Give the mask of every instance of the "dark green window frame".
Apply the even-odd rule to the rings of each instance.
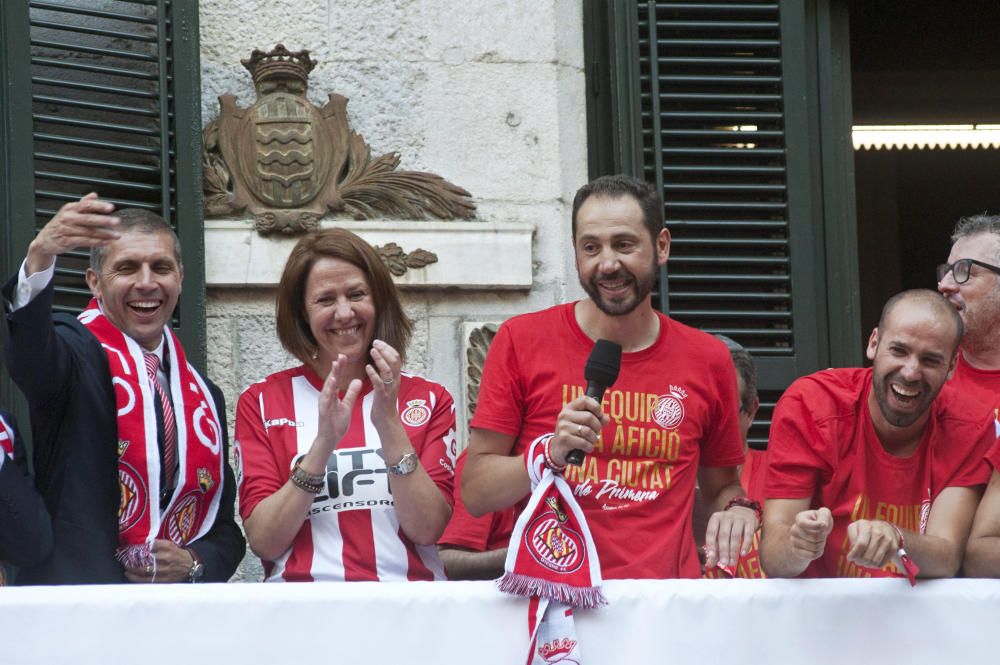
[[[197,0],[112,0],[86,8],[51,0],[0,4],[0,210],[2,214],[0,268],[5,280],[16,271],[33,236],[62,204],[93,190],[123,206],[144,207],[162,215],[176,230],[184,251],[185,283],[173,324],[192,362],[204,369],[206,358],[204,236],[202,202],[199,28]],[[87,253],[76,251],[57,261],[56,310],[77,312],[89,297],[83,276]],[[11,382],[4,376],[3,402],[17,403]]]
[[[590,176],[619,172],[641,176],[660,187],[673,240],[670,262],[662,274],[656,298],[660,309],[705,331],[727,333],[748,347],[755,356],[763,407],[751,435],[751,445],[764,446],[773,404],[794,378],[830,366],[861,363],[856,228],[854,207],[847,2],[836,0],[752,0],[721,2],[685,2],[678,0],[595,0],[584,4]],[[722,143],[720,125],[739,124],[758,124],[757,150],[736,151]]]

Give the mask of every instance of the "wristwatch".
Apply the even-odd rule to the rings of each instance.
[[[418,467],[418,458],[416,453],[412,451],[403,455],[397,464],[393,465],[388,465],[387,469],[390,474],[397,475],[407,475],[413,472]]]
[[[204,575],[204,565],[201,558],[196,551],[190,548],[185,548],[192,558],[192,563],[188,578],[190,582],[195,583],[201,581]]]

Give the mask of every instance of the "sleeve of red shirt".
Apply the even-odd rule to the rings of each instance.
[[[470,428],[485,429],[516,437],[519,433],[521,428],[524,393],[517,357],[508,324],[501,325],[491,344],[485,361],[476,404],[476,410],[470,424]]]
[[[982,427],[977,428],[971,423],[972,427],[949,429],[951,436],[940,449],[944,453],[953,455],[952,450],[966,453],[948,461],[944,464],[943,480],[940,487],[970,487],[987,484],[991,473],[991,467],[996,468],[1000,462],[1000,440],[996,435],[996,430],[991,410]],[[963,445],[970,440],[974,441],[973,445]]]
[[[452,516],[443,535],[439,540],[438,545],[456,547],[477,552],[483,552],[487,550],[492,523],[492,513],[478,518],[471,516],[467,510],[461,498],[461,479],[468,451],[463,451],[458,458],[456,466],[456,474],[454,488],[454,503]]]
[[[255,384],[242,393],[237,404],[234,439],[239,448],[240,464],[242,470],[239,486],[239,503],[240,515],[243,520],[249,518],[257,504],[279,490],[288,479],[289,471],[276,459],[274,451],[266,433],[259,405],[260,386]]]
[[[747,451],[746,459],[743,466],[741,477],[741,481],[748,497],[755,500],[762,501],[764,494],[764,483],[766,474],[767,462],[767,455],[766,451],[751,449]]]
[[[795,499],[812,498],[818,485],[832,473],[833,465],[830,460],[832,452],[829,435],[819,426],[809,405],[808,390],[808,376],[793,383],[779,401],[775,409],[771,426],[767,454],[767,463],[763,499]]]
[[[739,428],[739,408],[735,370],[729,352],[721,342],[713,339],[713,344],[718,347],[718,352],[713,358],[714,362],[706,370],[715,379],[714,398],[711,408],[710,422],[715,423],[702,442],[700,465],[711,467],[733,467],[741,465],[744,461],[745,455]]]
[[[448,453],[449,446],[455,445],[456,429],[455,403],[451,395],[444,387],[437,384],[429,384],[434,397],[434,404],[429,421],[426,426],[423,445],[417,451],[421,464],[451,506],[453,499],[453,490],[455,479],[455,472]]]

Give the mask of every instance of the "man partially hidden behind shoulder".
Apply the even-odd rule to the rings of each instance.
[[[960,219],[952,235],[953,244],[946,263],[939,266],[937,271],[938,289],[957,310],[965,325],[965,332],[952,381],[957,389],[978,399],[993,409],[994,418],[1000,418],[1000,215],[976,215]],[[969,576],[1000,577],[1000,475],[995,469],[1000,467],[1000,443],[989,452],[988,459],[994,470],[976,515],[966,554],[964,573]],[[1000,436],[1000,419],[996,431]]]
[[[183,282],[180,246],[170,226],[156,214],[134,208],[113,213],[113,205],[90,194],[61,208],[33,240],[20,270],[3,288],[6,332],[4,353],[10,373],[29,401],[34,439],[36,481],[51,515],[55,543],[50,555],[21,572],[20,584],[144,582],[225,581],[232,575],[244,552],[245,542],[234,520],[235,482],[227,461],[228,446],[222,393],[187,362],[184,351],[169,325]],[[91,256],[86,278],[94,299],[78,318],[52,313],[56,256],[76,248],[90,248]]]
[[[463,498],[473,516],[497,510],[525,500],[531,488],[523,454],[537,437],[554,431],[545,457],[550,468],[564,476],[578,500],[593,535],[605,579],[699,577],[701,570],[690,525],[696,476],[711,514],[706,535],[707,565],[732,565],[748,550],[758,519],[740,484],[738,468],[745,460],[739,430],[735,376],[727,348],[719,340],[679,323],[653,309],[650,296],[660,267],[667,262],[671,236],[663,224],[663,205],[657,193],[645,182],[626,176],[601,177],[578,190],[573,205],[572,242],[579,279],[587,298],[507,320],[496,333],[485,363],[462,487]],[[597,338],[618,342],[623,348],[620,375],[600,403],[584,394],[583,368]],[[567,466],[567,454],[577,448],[587,454],[581,466]]]
[[[873,577],[900,576],[951,577],[959,570],[976,507],[989,472],[983,456],[995,438],[992,411],[945,382],[954,370],[963,328],[962,319],[941,295],[927,289],[901,292],[885,304],[878,326],[871,334],[866,351],[873,367],[825,370],[799,379],[790,386],[776,407],[769,440],[761,560],[767,576]]]

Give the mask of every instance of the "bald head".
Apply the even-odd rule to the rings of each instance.
[[[938,320],[948,322],[954,330],[954,341],[953,350],[957,348],[964,334],[964,325],[960,316],[953,306],[940,293],[926,289],[915,289],[902,292],[891,297],[884,306],[878,324],[878,330],[884,331],[893,324],[894,314],[904,310],[909,311],[922,310],[927,314]]]

